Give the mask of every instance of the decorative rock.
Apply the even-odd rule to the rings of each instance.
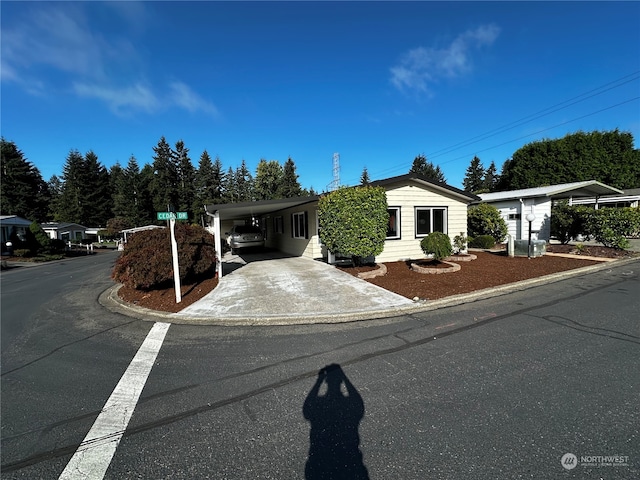
[[[477,259],[477,256],[473,254],[462,254],[460,255],[454,255],[450,256],[445,259],[447,261],[453,262],[466,261],[471,261]]]
[[[441,261],[451,266],[447,268],[432,268],[419,266],[418,264],[414,263],[411,264],[411,269],[419,273],[426,274],[436,274],[451,273],[457,271],[461,269],[460,265],[446,261]]]
[[[387,271],[387,269],[386,265],[382,264],[377,264],[378,269],[370,271],[358,273],[358,278],[363,279],[370,279],[378,276],[382,276],[386,275]]]

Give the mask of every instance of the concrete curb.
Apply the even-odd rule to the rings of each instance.
[[[371,311],[362,311],[339,314],[275,316],[263,315],[259,317],[255,316],[217,318],[211,317],[193,317],[172,313],[160,312],[141,307],[133,306],[122,301],[117,294],[122,285],[116,285],[108,289],[99,296],[99,303],[111,311],[146,321],[161,321],[178,324],[220,326],[276,326],[345,323],[366,320],[389,318],[436,310],[499,296],[544,284],[553,283],[559,281],[621,266],[640,261],[635,257],[565,271],[523,281],[452,296],[432,301],[421,301],[411,305]]]

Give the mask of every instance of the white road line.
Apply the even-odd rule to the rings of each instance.
[[[136,406],[137,402],[161,347],[170,324],[157,322],[153,326],[129,366],[120,380],[85,438],[73,456],[60,476],[59,480],[71,480],[84,479],[99,480],[103,479]]]

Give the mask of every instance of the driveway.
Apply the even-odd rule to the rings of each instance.
[[[278,319],[285,321],[297,318],[313,323],[341,320],[372,318],[400,314],[416,306],[413,301],[357,278],[323,262],[299,257],[288,257],[276,252],[233,255],[227,253],[223,259],[225,273],[216,289],[200,300],[174,315],[180,317],[226,320],[259,323],[277,324]]]

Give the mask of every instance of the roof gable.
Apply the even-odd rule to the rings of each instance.
[[[505,200],[510,200],[524,198],[540,197],[557,198],[584,197],[617,194],[622,194],[622,191],[594,180],[588,181],[575,182],[541,187],[498,192],[479,194],[479,196],[483,202],[491,202]]]

